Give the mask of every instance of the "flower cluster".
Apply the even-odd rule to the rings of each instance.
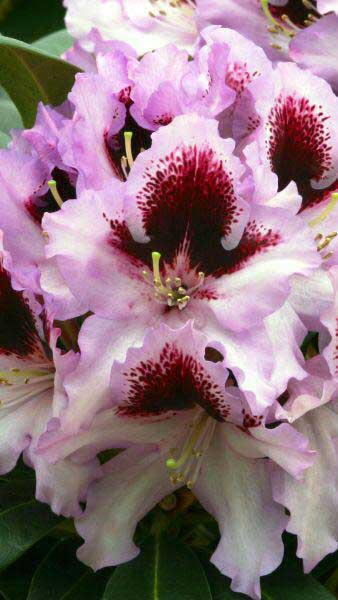
[[[211,561],[232,580],[232,589],[260,598],[260,577],[273,571],[283,559],[282,533],[286,530],[298,536],[298,554],[307,572],[338,546],[338,454],[337,320],[338,300],[338,99],[332,86],[338,79],[322,52],[315,62],[307,51],[308,38],[337,29],[334,2],[226,2],[204,0],[142,0],[135,5],[128,0],[67,0],[68,27],[79,40],[67,57],[82,68],[65,103],[57,109],[40,104],[33,129],[13,132],[10,148],[0,151],[1,206],[0,333],[0,473],[12,470],[20,454],[36,470],[37,499],[49,503],[54,511],[73,518],[84,543],[78,552],[79,559],[96,569],[130,560],[139,552],[132,539],[139,520],[166,495],[186,485],[218,522],[221,536]],[[284,51],[269,35],[288,41]],[[289,51],[301,64],[287,61]],[[108,451],[109,459],[102,462],[102,451]],[[309,60],[317,74],[305,68]]]

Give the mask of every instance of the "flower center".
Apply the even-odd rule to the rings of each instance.
[[[199,272],[198,277],[198,281],[196,285],[188,289],[182,285],[182,281],[180,277],[167,277],[163,283],[160,271],[160,264],[161,254],[158,252],[152,252],[153,276],[152,283],[156,300],[171,307],[177,306],[181,310],[185,308],[189,302],[191,297],[191,293],[197,289],[204,281],[205,275],[203,272]],[[149,282],[149,272],[145,270],[141,272],[146,281]]]
[[[166,462],[166,466],[171,473],[170,478],[174,485],[179,482],[185,483],[190,490],[197,480],[205,453],[209,446],[213,435],[216,424],[215,420],[203,411],[199,411],[193,422],[189,426],[189,433],[184,444],[180,455],[176,459],[174,456],[177,451],[176,447],[170,450],[171,455]]]
[[[274,3],[268,0],[260,0],[263,11],[268,20],[269,24],[268,31],[277,37],[281,34],[290,39],[294,37],[298,31],[305,27],[309,26],[316,22],[320,16],[316,8],[316,4],[311,0],[286,0],[283,4],[282,2]],[[271,45],[277,49],[282,49],[282,47],[274,43]]]

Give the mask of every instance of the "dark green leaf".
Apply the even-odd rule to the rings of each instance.
[[[317,579],[320,579],[326,575],[336,567],[338,566],[338,552],[336,552],[326,556],[314,569],[311,573],[312,576]]]
[[[59,105],[65,100],[74,82],[75,74],[79,69],[72,65],[31,46],[17,40],[0,36],[0,82],[14,102],[20,113],[25,126],[30,127],[34,124],[38,102],[42,101],[46,104]]]
[[[77,540],[66,539],[59,542],[54,546],[38,567],[32,579],[27,600],[56,600],[60,600],[69,590],[89,569],[83,564],[76,559],[76,551],[81,542]]]
[[[39,542],[24,555],[11,565],[4,571],[0,573],[0,591],[7,600],[26,600],[29,588],[30,582],[35,571],[41,561],[47,553],[49,551],[51,542],[49,538],[45,538]]]
[[[54,515],[46,505],[39,503],[34,500],[29,501],[15,506],[0,513],[0,570],[4,569],[10,564],[16,560],[34,544],[45,536],[60,522],[61,518]]]
[[[116,568],[106,587],[103,600],[212,600],[209,586],[202,568],[198,560],[190,549],[178,540],[173,541],[163,537],[150,539],[142,548],[140,555],[132,561]]]
[[[0,480],[0,514],[13,507],[30,501],[34,499],[35,485],[34,480],[26,479],[13,479],[9,481]]]
[[[107,583],[108,577],[111,575],[112,569],[105,569],[95,573],[89,570],[88,570],[69,591],[63,596],[61,600],[82,600],[86,599],[95,600],[101,600]]]
[[[52,55],[59,57],[68,49],[72,46],[73,42],[72,38],[69,34],[66,29],[62,29],[62,30],[52,33],[38,40],[34,44],[34,46]]]
[[[2,3],[6,5],[7,10],[2,10],[0,28],[2,33],[7,36],[20,39],[29,43],[64,27],[64,15],[65,11],[61,0],[1,0]]]

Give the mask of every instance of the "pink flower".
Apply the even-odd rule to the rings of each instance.
[[[34,294],[43,295],[49,312],[58,318],[65,319],[85,312],[86,308],[74,298],[59,272],[55,261],[47,261],[45,255],[45,241],[40,223],[45,212],[53,212],[59,209],[61,203],[75,197],[76,172],[66,167],[58,151],[59,135],[65,119],[62,113],[41,104],[38,110],[37,121],[32,129],[13,133],[13,140],[9,148],[0,151],[0,179],[2,187],[2,200],[0,208],[0,226],[3,231],[3,243],[5,250],[10,253],[12,262],[11,273],[15,289],[27,290]],[[58,194],[52,193],[48,183],[52,179]]]
[[[55,512],[67,516],[80,514],[81,510],[79,503],[83,499],[89,483],[97,472],[98,464],[94,458],[82,465],[77,465],[67,458],[56,465],[51,465],[35,454],[35,448],[39,438],[44,431],[53,414],[62,408],[66,399],[62,379],[75,368],[79,357],[72,352],[62,355],[56,346],[60,331],[51,328],[49,323],[40,319],[37,315],[41,308],[30,294],[13,290],[7,268],[11,265],[9,255],[1,251],[0,280],[1,323],[0,352],[0,473],[4,474],[13,469],[22,451],[25,462],[36,470],[36,496],[38,500],[49,503]]]
[[[265,405],[275,397],[275,389],[269,385],[271,356],[264,361],[261,381],[257,380],[258,354],[253,362],[245,359],[252,350],[250,335],[254,336],[264,355],[270,353],[267,332],[261,321],[283,305],[289,293],[289,278],[296,273],[310,275],[320,262],[311,231],[300,218],[280,208],[247,204],[240,195],[245,166],[232,153],[234,142],[220,138],[217,132],[217,122],[191,115],[176,118],[173,123],[153,134],[151,149],[138,154],[125,184],[113,180],[102,192],[85,191],[75,203],[67,203],[55,215],[45,215],[43,225],[48,234],[47,257],[56,259],[62,275],[75,296],[82,299],[97,317],[108,319],[111,338],[119,341],[122,350],[143,337],[148,327],[162,321],[177,328],[193,317],[197,327],[205,332],[210,339],[224,343],[231,358],[227,361],[230,367],[234,362],[248,374],[252,370],[250,389],[258,397],[251,402]]]
[[[80,431],[78,435],[66,437],[61,431],[48,433],[41,438],[39,452],[53,461],[71,454],[79,461],[106,447],[130,447],[102,467],[102,478],[90,487],[85,514],[75,523],[85,543],[78,552],[79,558],[95,569],[124,562],[136,556],[139,551],[132,541],[137,522],[163,497],[186,482],[209,512],[218,520],[222,538],[211,560],[224,573],[233,578],[233,589],[260,598],[259,576],[270,572],[278,566],[283,554],[281,535],[287,518],[272,500],[269,476],[269,463],[262,457],[268,457],[297,479],[312,464],[313,458],[305,439],[285,423],[273,429],[264,428],[264,415],[253,416],[244,398],[228,379],[228,372],[222,363],[205,360],[207,338],[193,329],[191,322],[175,331],[163,325],[149,332],[141,347],[129,350],[123,363],[115,362],[112,366],[110,392],[105,409],[97,414],[89,429]]]

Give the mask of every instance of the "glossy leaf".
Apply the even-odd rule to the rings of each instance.
[[[140,554],[136,559],[116,568],[106,587],[103,600],[138,600],[142,599],[153,600],[212,600],[209,586],[202,568],[198,560],[190,549],[181,542],[162,538],[153,538],[144,545]]]
[[[105,569],[95,573],[88,569],[85,574],[81,577],[67,593],[63,596],[61,600],[83,600],[87,598],[91,600],[102,600],[107,581],[111,573],[112,569]]]
[[[33,45],[38,48],[52,55],[59,57],[68,49],[72,46],[73,42],[72,38],[69,34],[66,29],[62,29],[62,30],[52,33],[36,41]]]
[[[55,515],[50,511],[49,507],[44,504],[39,503],[33,499],[20,504],[18,504],[0,512],[0,570],[5,568],[16,560],[38,541],[48,534],[62,519]]]
[[[40,50],[17,40],[0,36],[0,82],[14,102],[20,113],[25,126],[30,127],[34,124],[38,102],[42,101],[46,104],[59,105],[65,100],[74,82],[75,74],[79,69],[72,65]]]
[[[48,552],[51,544],[50,538],[47,537],[39,542],[25,554],[5,570],[0,573],[0,591],[7,600],[27,600],[27,595],[32,577],[38,566]]]
[[[76,582],[81,576],[89,570],[81,563],[76,558],[76,548],[80,545],[80,541],[67,539],[59,542],[53,547],[38,567],[32,579],[27,598],[27,600],[45,600],[46,596],[50,600],[59,600]]]
[[[65,26],[63,22],[65,11],[61,0],[1,0],[0,4],[6,5],[0,27],[2,33],[7,36],[17,38],[25,41],[29,43],[57,30]]]

